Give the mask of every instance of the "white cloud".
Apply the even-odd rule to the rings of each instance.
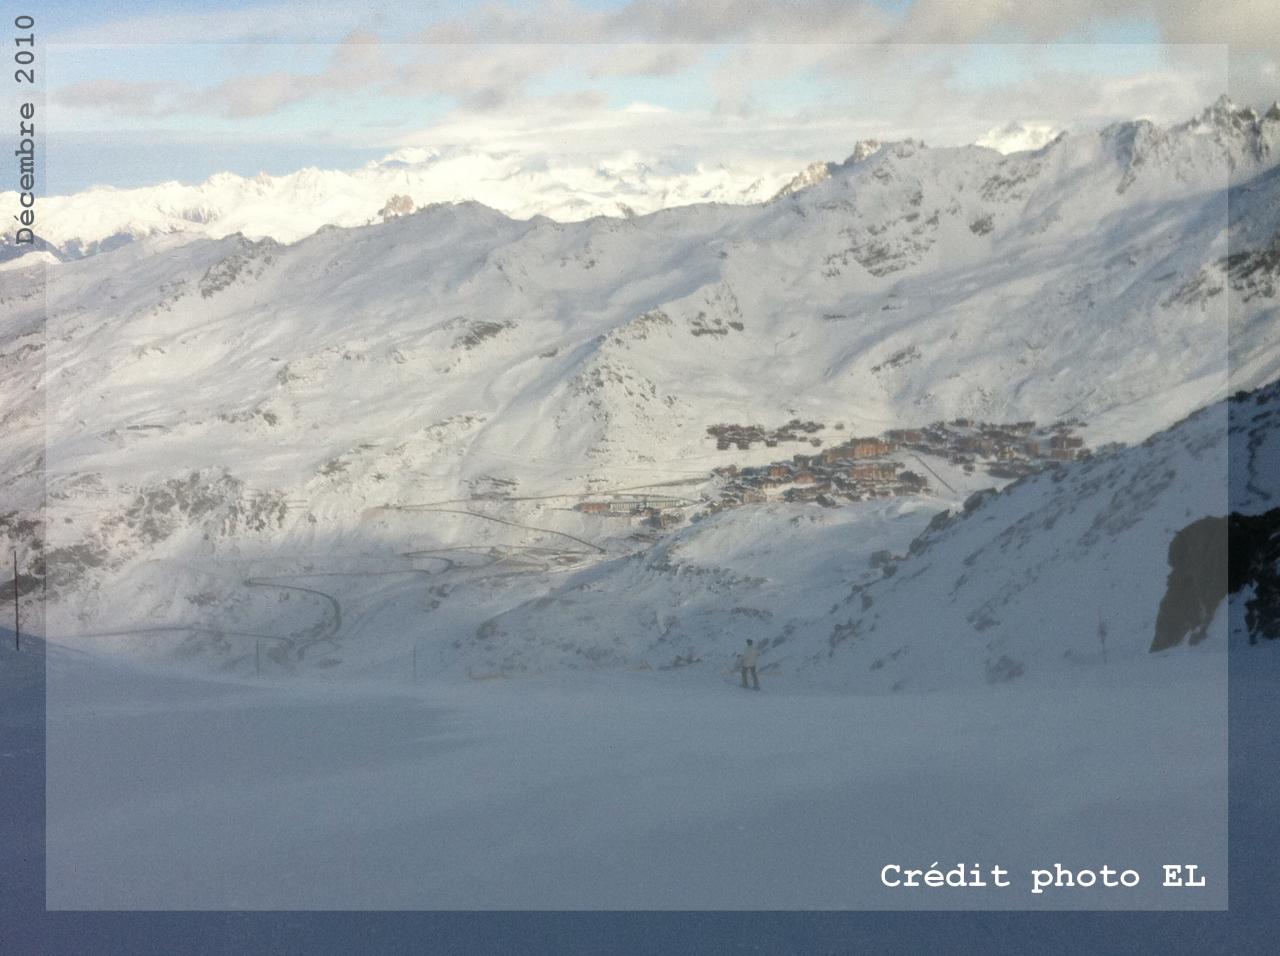
[[[285,1],[224,11],[167,13],[125,18],[50,36],[55,43],[330,42],[354,30],[374,31],[385,39],[433,43],[784,42],[866,43],[871,42],[969,42],[975,40],[1020,40],[1038,42],[1096,37],[1100,27],[1119,21],[1156,23],[1163,41],[1178,43],[1228,43],[1237,49],[1280,53],[1280,18],[1275,15],[1273,0],[1129,0],[1055,0],[1051,3],[1017,0],[915,0],[898,8],[867,0],[634,0],[604,11],[579,0],[556,0],[486,3],[457,12],[457,5],[438,2],[408,6],[380,0],[358,5],[322,0],[318,2]]]
[[[290,73],[278,72],[233,78],[219,85],[207,93],[194,96],[190,99],[193,108],[215,112],[234,118],[259,117],[274,113],[286,106],[307,98],[311,92],[311,85],[306,79]]]
[[[242,7],[235,10],[218,9],[201,12],[162,13],[134,16],[52,33],[45,39],[52,44],[167,44],[285,42],[297,43],[334,41],[335,24],[344,24],[337,35],[367,26],[377,21],[379,8],[390,5],[376,3],[364,7],[325,0],[315,2],[295,1]]]
[[[680,73],[701,62],[706,55],[706,48],[699,45],[677,44],[619,44],[609,46],[587,66],[587,75],[592,78],[622,76],[667,77]]]
[[[1028,38],[1036,41],[1101,36],[1118,15],[1150,19],[1167,37],[1185,42],[1233,38],[1254,50],[1232,56],[1231,91],[1246,103],[1276,98],[1280,40],[1262,2],[1225,0],[1214,17],[1201,13],[1190,0],[1135,0],[1122,10],[1103,0],[1060,0],[1052,5],[993,0],[916,0],[901,13],[875,3],[840,0],[634,0],[612,10],[584,6],[582,0],[555,0],[541,5],[496,2],[432,19],[429,10],[411,33],[396,24],[405,7],[325,5],[326,32],[344,37],[321,68],[291,69],[288,47],[263,44],[243,75],[198,89],[102,79],[53,91],[60,107],[159,117],[177,110],[251,121],[314,98],[355,92],[377,106],[373,128],[335,116],[334,137],[382,137],[369,146],[476,144],[494,148],[595,151],[604,157],[640,145],[673,162],[754,153],[795,162],[843,158],[858,139],[914,136],[935,144],[972,142],[1015,119],[1035,126],[1077,128],[1140,115],[1166,122],[1188,117],[1227,88],[1224,50],[1192,46],[1115,47],[1103,70],[1068,70],[1052,46],[973,46],[971,40]],[[297,4],[281,2],[229,17],[186,14],[137,19],[104,28],[103,39],[122,34],[175,40],[188,33],[204,42],[240,35],[303,39],[318,29]],[[625,89],[625,78],[643,78],[646,99],[665,82],[684,108],[609,107],[603,89]],[[432,127],[403,137],[394,131],[416,121],[423,97],[442,103],[449,113]],[[978,83],[965,82],[965,65],[987,57],[1013,66]],[[405,96],[412,100],[398,119],[388,115]],[[393,36],[412,36],[416,43],[387,43]]]
[[[181,107],[172,102],[170,85],[154,82],[143,82],[102,79],[79,82],[57,88],[52,95],[53,102],[61,108],[125,113],[142,116],[159,116],[174,112]]]
[[[1280,54],[1280,18],[1273,0],[1221,0],[1215,3],[1206,3],[1201,0],[1159,0],[1151,4],[1153,14],[1161,28],[1162,39],[1172,43],[1224,43],[1230,45],[1234,52],[1268,52],[1273,55]]]

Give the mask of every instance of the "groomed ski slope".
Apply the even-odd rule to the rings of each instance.
[[[862,696],[808,691],[766,672],[763,692],[742,691],[731,678],[623,673],[470,683],[265,684],[214,681],[132,668],[55,647],[49,652],[48,797],[48,906],[52,909],[476,909],[1213,908],[1225,905],[1226,820],[1225,653],[1166,654],[1088,673],[949,693]],[[927,868],[935,861],[1004,865],[1015,883],[1005,890],[889,890],[878,883],[886,863]],[[1129,867],[1143,875],[1138,888],[1029,893],[1029,870],[1059,862],[1074,868]],[[1164,862],[1199,862],[1210,884],[1195,892],[1160,888],[1159,865]]]

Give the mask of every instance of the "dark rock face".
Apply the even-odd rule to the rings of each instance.
[[[1257,516],[1232,515],[1229,531],[1228,587],[1232,594],[1252,584],[1255,593],[1245,606],[1250,643],[1256,643],[1259,636],[1269,639],[1280,639],[1280,507]]]
[[[1155,652],[1179,645],[1185,640],[1193,645],[1204,639],[1210,622],[1218,606],[1227,593],[1227,518],[1207,517],[1190,524],[1177,533],[1170,544],[1168,558],[1171,569],[1168,579],[1166,593],[1161,602],[1157,617],[1155,637],[1150,650]]]
[[[1170,545],[1168,558],[1171,569],[1165,594],[1158,611],[1155,636],[1150,649],[1153,653],[1186,643],[1194,645],[1206,637],[1209,625],[1222,599],[1252,584],[1255,593],[1245,608],[1251,644],[1260,636],[1280,639],[1280,508],[1258,515],[1231,514],[1227,517],[1206,517],[1193,522],[1177,533]]]

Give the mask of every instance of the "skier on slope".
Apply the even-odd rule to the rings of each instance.
[[[751,639],[747,639],[746,646],[739,659],[739,667],[741,671],[743,688],[748,688],[748,676],[749,674],[754,689],[760,690],[756,666],[759,654],[759,648],[755,646]]]

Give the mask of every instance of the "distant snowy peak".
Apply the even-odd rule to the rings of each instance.
[[[775,194],[774,198],[781,198],[798,192],[809,187],[825,181],[830,177],[833,167],[831,163],[819,161],[811,164],[798,174]]]
[[[307,168],[282,176],[219,173],[197,186],[170,182],[134,190],[98,187],[70,196],[42,200],[41,235],[62,258],[76,258],[103,251],[122,241],[178,232],[215,238],[238,233],[292,243],[327,225],[359,227],[440,202],[476,201],[520,220],[542,215],[561,221],[579,221],[602,215],[618,217],[647,214],[662,209],[709,202],[741,204],[765,201],[796,174],[794,165],[771,161],[679,166],[633,151],[607,158],[543,157],[451,147],[405,147],[351,172]]]
[[[1213,104],[1207,108],[1187,125],[1194,127],[1218,126],[1232,128],[1243,134],[1256,134],[1263,122],[1280,119],[1280,102],[1274,103],[1270,109],[1261,115],[1251,107],[1237,104],[1224,94]]]
[[[441,158],[442,154],[439,149],[424,147],[405,147],[396,150],[381,159],[370,161],[365,168],[370,169],[382,168],[387,169],[429,165]]]
[[[1183,123],[1164,128],[1144,119],[1115,124],[1102,130],[1102,139],[1115,145],[1118,158],[1128,165],[1127,180],[1134,178],[1139,167],[1170,169],[1177,178],[1186,179],[1202,175],[1212,164],[1230,174],[1272,164],[1280,155],[1280,103],[1261,114],[1250,107],[1237,105],[1224,95],[1198,115]]]
[[[1151,198],[1165,198],[1187,186],[1212,188],[1228,176],[1235,182],[1280,157],[1280,103],[1261,113],[1222,98],[1188,121],[1163,128],[1141,118],[1069,137],[1042,123],[1022,122],[996,128],[971,147],[928,149],[922,140],[861,140],[843,162],[813,162],[797,174],[795,166],[777,161],[696,164],[674,163],[633,149],[611,157],[541,156],[449,146],[405,147],[351,172],[307,168],[282,176],[219,173],[198,186],[171,182],[140,189],[95,188],[75,195],[43,199],[40,233],[46,250],[61,260],[104,252],[138,238],[170,234],[219,238],[237,233],[290,244],[325,226],[354,227],[377,223],[440,202],[475,201],[516,219],[544,216],[564,223],[602,216],[629,218],[672,208],[708,203],[747,205],[826,188],[854,188],[849,176],[876,166],[878,182],[887,183],[910,165],[924,190],[960,188],[979,175],[985,191],[1010,191],[1038,176],[1046,153],[1066,150],[1076,168],[1090,165],[1115,171],[1118,193],[1146,181]],[[0,260],[36,250],[15,247],[0,234]],[[947,209],[967,200],[938,195]]]
[[[925,148],[924,142],[909,140],[900,142],[886,143],[873,139],[859,141],[850,155],[841,163],[820,161],[812,163],[793,178],[774,195],[774,199],[783,198],[827,181],[835,172],[852,167],[870,158],[886,148],[895,154],[903,157],[911,155],[918,148]]]
[[[879,140],[871,139],[860,141],[856,144],[854,150],[845,161],[845,165],[859,162],[869,157],[879,150],[883,144]]]
[[[984,146],[1005,154],[1038,150],[1047,145],[1063,134],[1063,130],[1050,124],[1013,122],[1003,126],[993,128],[976,141],[975,145]]]
[[[1233,158],[1246,158],[1262,162],[1275,158],[1280,146],[1280,102],[1276,102],[1266,111],[1260,114],[1251,107],[1236,104],[1224,95],[1213,105],[1183,127],[1190,131],[1213,135],[1234,148]]]

